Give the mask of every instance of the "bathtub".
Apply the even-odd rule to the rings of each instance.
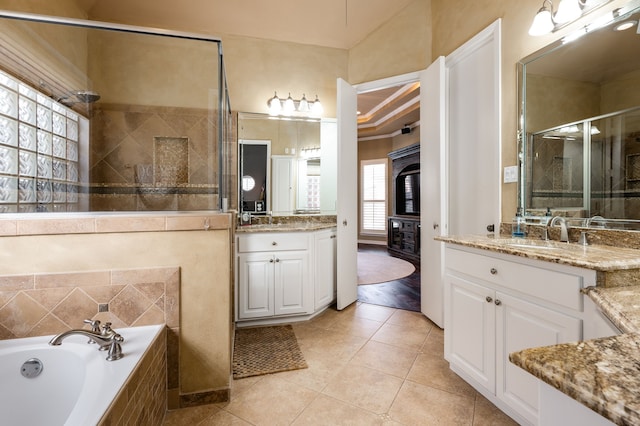
[[[87,337],[71,336],[65,339],[60,346],[51,346],[47,343],[53,336],[35,337],[0,341],[0,411],[2,415],[2,424],[27,426],[36,425],[52,425],[85,426],[98,424],[149,347],[164,329],[164,325],[146,326],[116,329],[124,338],[122,345],[124,357],[115,361],[106,361],[107,351],[98,351],[96,344],[87,344]],[[39,359],[42,364],[41,374],[37,375],[28,364],[25,370],[34,372],[29,379],[22,374],[23,363],[33,358]]]

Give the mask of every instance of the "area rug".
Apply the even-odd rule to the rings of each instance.
[[[291,325],[275,326],[251,328],[236,328],[233,359],[233,375],[235,379],[306,368],[308,367],[303,355],[299,348],[295,334]]]
[[[389,256],[373,254],[364,252],[358,252],[357,259],[357,265],[358,285],[365,285],[386,282],[396,280],[407,276],[415,271],[414,265],[404,260]]]

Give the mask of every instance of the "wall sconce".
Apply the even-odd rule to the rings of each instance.
[[[587,12],[612,0],[560,0],[557,11],[554,13],[552,0],[544,0],[542,6],[537,13],[529,30],[529,35],[534,36],[539,36],[551,33],[560,27],[573,21],[583,16]]]
[[[300,100],[293,99],[290,94],[286,99],[280,99],[274,91],[274,97],[268,99],[267,104],[269,108],[269,115],[275,116],[282,115],[289,116],[295,113],[307,114],[315,116],[320,116],[323,112],[323,108],[317,96],[314,101],[308,101],[304,93]]]

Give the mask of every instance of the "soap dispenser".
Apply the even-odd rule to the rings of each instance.
[[[525,238],[525,221],[523,215],[522,217],[522,212],[521,207],[518,207],[515,217],[512,224],[512,238]]]

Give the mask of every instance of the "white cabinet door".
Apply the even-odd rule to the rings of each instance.
[[[247,253],[238,255],[238,318],[242,319],[264,317],[274,315],[273,295],[274,263],[274,256],[269,253]]]
[[[314,308],[317,310],[325,307],[332,303],[335,298],[336,268],[336,230],[317,232],[315,242],[315,270],[314,274],[315,280],[315,293]]]
[[[511,363],[508,357],[510,353],[528,348],[545,346],[579,340],[581,337],[582,321],[521,299],[497,292],[496,297],[496,345],[497,349],[496,366],[497,373],[496,380],[497,384],[496,395],[533,424],[538,422],[538,414],[539,380],[524,370]]]
[[[495,393],[495,319],[494,290],[489,289],[458,277],[447,274],[445,278],[446,303],[447,309],[445,315],[445,356],[452,365],[463,371],[491,393]]]
[[[308,262],[308,251],[274,252],[274,315],[281,315],[307,313],[312,313],[313,305],[313,295],[309,277]]]

